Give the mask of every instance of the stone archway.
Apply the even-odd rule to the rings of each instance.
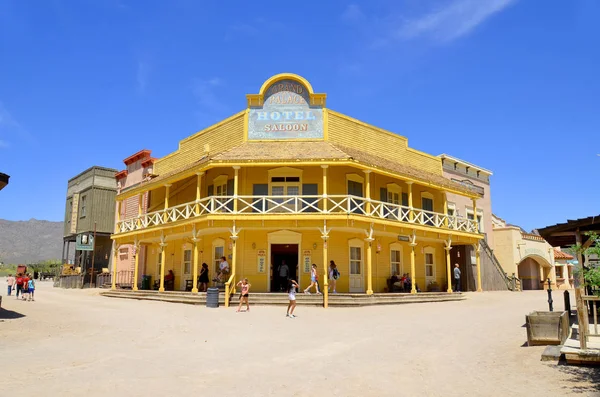
[[[542,257],[535,255],[531,255],[522,259],[518,266],[518,276],[521,280],[523,290],[540,290],[544,287],[543,282],[550,277],[552,266],[547,260]]]

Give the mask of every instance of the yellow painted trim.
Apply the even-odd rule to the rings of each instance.
[[[243,134],[243,142],[247,142],[248,140],[248,134],[249,114],[249,109],[247,109],[244,111],[244,115]]]
[[[291,73],[281,73],[271,77],[264,82],[259,91],[259,95],[264,95],[268,87],[275,83],[279,81],[288,79],[297,81],[304,85],[308,90],[310,94],[315,94],[311,84],[306,79],[299,75]]]
[[[328,110],[327,108],[323,108],[323,140],[327,141],[329,138],[329,134],[328,130],[329,125],[328,116]]]

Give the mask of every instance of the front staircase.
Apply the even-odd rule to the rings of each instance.
[[[377,305],[385,305],[457,301],[465,300],[466,296],[461,293],[424,293],[412,294],[389,293],[372,295],[360,294],[329,294],[329,306],[346,307],[355,307]],[[100,292],[104,297],[144,300],[197,305],[206,305],[206,293],[193,294],[189,292],[166,292],[151,291],[112,290]],[[287,305],[289,302],[287,293],[261,293],[251,292],[250,297],[250,305]],[[323,306],[323,295],[309,295],[300,293],[296,295],[298,305],[309,306]],[[224,307],[225,297],[224,292],[219,292],[219,304]],[[238,300],[238,294],[232,295],[231,306],[237,305]]]

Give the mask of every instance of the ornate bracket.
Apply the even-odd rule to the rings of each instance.
[[[322,235],[321,237],[325,242],[327,241],[329,237],[329,233],[331,230],[331,228],[328,229],[327,227],[326,220],[324,220],[324,225],[322,229],[320,228],[318,228]]]

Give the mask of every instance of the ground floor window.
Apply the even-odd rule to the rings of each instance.
[[[426,248],[425,249],[425,268],[426,278],[428,282],[436,280],[435,279],[435,251],[432,247],[428,247]]]
[[[224,241],[220,239],[214,242],[213,249],[213,275],[216,275],[220,270],[220,260],[224,255]]]
[[[354,275],[358,275],[361,274],[362,260],[362,249],[359,247],[350,247],[350,273]]]
[[[391,275],[399,274],[403,274],[402,261],[402,255],[401,250],[397,247],[392,247],[390,251],[390,259],[391,271]]]
[[[191,274],[192,250],[187,249],[185,251],[184,249],[183,260],[183,273],[187,275]]]

